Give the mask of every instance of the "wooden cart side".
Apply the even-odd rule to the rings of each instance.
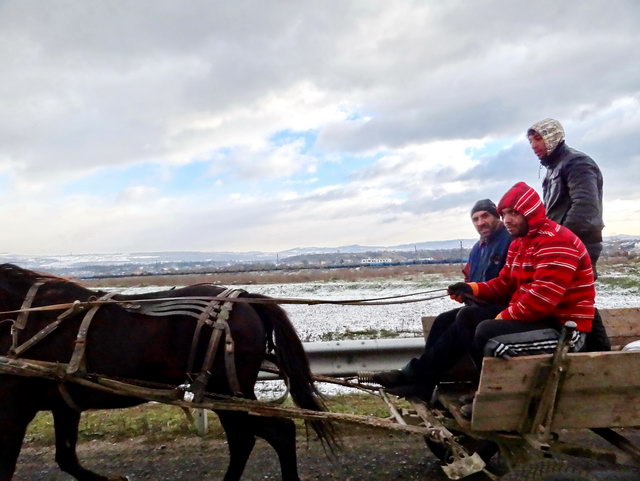
[[[614,352],[568,354],[566,374],[559,390],[551,426],[553,430],[565,428],[631,427],[640,425],[640,352]],[[539,386],[543,380],[538,379],[543,365],[549,361],[550,355],[517,357],[507,361],[490,357],[484,360],[479,387],[474,403],[471,429],[478,431],[522,431],[535,406],[535,399],[539,394]]]
[[[640,339],[640,308],[622,308],[620,309],[601,309],[600,313],[612,345],[613,349],[618,349],[631,342]]]

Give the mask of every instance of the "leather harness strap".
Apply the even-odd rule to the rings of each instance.
[[[96,313],[102,305],[96,305],[89,310],[85,315],[80,326],[76,337],[74,350],[67,368],[66,372],[71,375],[75,374],[84,375],[86,374],[86,344],[89,327]],[[116,294],[114,291],[99,298],[98,300],[108,300]]]
[[[21,311],[18,315],[11,328],[12,344],[11,348],[9,352],[9,356],[12,357],[16,355],[15,352],[18,346],[18,338],[19,332],[25,329],[29,313],[28,309],[30,308],[32,304],[39,287],[46,283],[43,281],[38,281],[31,285],[24,299],[20,309]]]
[[[234,395],[242,396],[241,388],[238,379],[235,361],[235,346],[228,322],[234,304],[230,302],[223,303],[223,305],[218,317],[219,321],[224,323],[225,327],[225,364],[227,376],[227,380]],[[234,290],[228,297],[237,297],[245,291],[239,290]]]
[[[202,324],[212,324],[212,331],[205,357],[199,373],[188,388],[193,394],[193,399],[196,403],[202,401],[209,380],[212,374],[211,370],[223,333],[225,337],[224,357],[227,381],[234,395],[242,395],[235,364],[235,354],[234,343],[228,322],[234,303],[225,301],[221,306],[216,302],[219,311],[213,323],[210,317],[206,319],[201,317],[198,323],[194,337],[190,359],[194,359]],[[246,291],[237,289],[227,289],[219,297],[235,298]],[[193,373],[193,363],[188,372]]]
[[[58,316],[55,321],[47,325],[27,341],[11,350],[9,357],[17,357],[35,345],[56,329],[64,320],[75,315],[84,310],[84,308],[79,301],[75,301],[70,308],[65,311]]]
[[[197,351],[197,347],[200,340],[201,331],[204,325],[214,326],[214,321],[218,318],[220,306],[220,301],[210,301],[206,306],[206,307],[199,316],[192,340],[187,367],[187,372],[190,373],[194,371],[195,356]],[[233,289],[227,289],[218,297],[228,297],[233,291]]]

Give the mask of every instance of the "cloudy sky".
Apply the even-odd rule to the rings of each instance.
[[[550,116],[564,123],[568,144],[591,155],[599,163],[605,179],[605,235],[640,233],[640,3],[635,0],[545,1],[457,1],[433,0],[220,1],[0,0],[0,252],[19,254],[52,254],[184,250],[274,251],[307,246],[383,245],[475,237],[467,212],[476,199],[487,197],[497,200],[514,183],[523,179],[541,192],[542,172],[524,134],[531,123]]]

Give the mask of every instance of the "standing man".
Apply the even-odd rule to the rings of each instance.
[[[519,355],[552,352],[557,344],[561,327],[568,321],[573,321],[578,325],[571,342],[575,351],[583,350],[586,334],[590,331],[594,314],[595,289],[591,261],[584,245],[574,233],[546,217],[544,205],[535,190],[520,181],[502,197],[497,209],[514,240],[509,247],[506,264],[497,278],[484,282],[459,283],[449,286],[449,293],[454,296],[473,295],[486,302],[483,306],[463,307],[454,321],[419,358],[413,358],[401,371],[384,371],[374,375],[373,380],[387,388],[390,393],[405,397],[412,396],[429,399],[433,390],[445,373],[467,353],[471,353],[479,367],[483,356]]]
[[[543,198],[548,218],[568,228],[578,236],[586,246],[596,274],[595,266],[602,250],[602,233],[603,225],[602,204],[603,178],[597,164],[587,155],[567,146],[565,142],[565,132],[559,121],[549,118],[536,123],[528,129],[527,136],[533,151],[547,171],[543,183]]]
[[[476,202],[471,210],[471,220],[480,237],[471,250],[468,261],[462,271],[464,275],[465,282],[483,282],[497,277],[505,263],[509,246],[512,240],[511,236],[500,219],[495,204],[489,199],[483,199]],[[439,338],[456,320],[462,308],[457,308],[438,315],[435,319],[427,339],[425,349],[429,349],[437,342]],[[406,369],[377,373],[372,376],[374,381],[385,386],[400,383],[406,378]],[[461,296],[452,295],[451,297],[459,302],[465,302]]]
[[[543,185],[543,194],[547,215],[550,219],[568,228],[577,235],[585,245],[591,260],[595,278],[597,278],[596,264],[602,250],[602,231],[603,227],[602,202],[603,180],[602,175],[596,163],[587,155],[567,146],[565,142],[565,132],[559,121],[548,118],[534,124],[527,130],[527,136],[533,151],[547,169]],[[596,310],[592,330],[587,340],[587,350],[592,351],[610,351],[610,343],[599,312]]]

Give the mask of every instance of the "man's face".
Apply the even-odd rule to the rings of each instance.
[[[544,159],[547,155],[547,147],[544,143],[544,140],[540,134],[536,132],[532,133],[534,134],[529,135],[529,144],[535,155],[540,159]]]
[[[500,221],[496,216],[487,211],[476,211],[471,217],[472,222],[480,236],[484,238],[489,236],[496,230],[499,225]]]
[[[525,217],[521,214],[510,208],[504,208],[501,213],[504,225],[510,234],[514,237],[521,237],[527,234],[529,227]]]

